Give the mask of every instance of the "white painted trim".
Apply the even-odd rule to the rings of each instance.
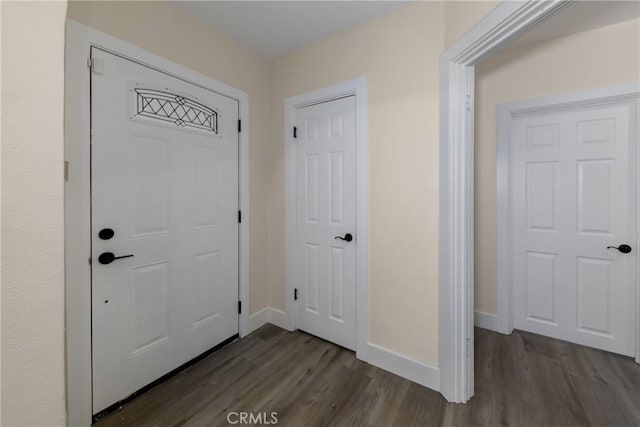
[[[474,218],[473,199],[474,195],[473,172],[474,163],[473,150],[473,90],[474,68],[453,63],[441,62],[440,109],[440,148],[439,213],[440,223],[439,246],[439,352],[440,391],[449,402],[465,402],[473,396],[473,358],[474,286],[473,265],[474,237],[473,230]]]
[[[510,131],[513,118],[538,114],[542,112],[554,112],[615,103],[634,102],[637,110],[640,106],[640,82],[609,87],[594,89],[551,96],[534,98],[506,103],[498,105],[497,140],[497,175],[496,179],[497,197],[497,223],[505,225],[497,228],[497,291],[498,301],[496,324],[496,331],[509,334],[513,331],[513,305],[511,233],[512,229],[511,200],[511,180]],[[640,360],[640,283],[637,275],[635,279],[638,301],[636,305],[637,332],[636,343],[636,361]],[[636,272],[640,273],[640,251],[636,251]],[[640,174],[637,170],[638,181],[636,190],[638,194],[637,198],[640,205]],[[637,141],[637,129],[640,124],[640,118],[636,123],[636,134],[629,137]],[[634,249],[640,245],[640,233],[636,238]],[[636,230],[640,230],[640,218],[637,218]],[[640,154],[638,154],[637,164],[640,165]]]
[[[90,174],[90,151],[88,140],[90,130],[89,103],[88,91],[89,85],[89,72],[86,62],[90,54],[83,28],[78,27],[75,22],[67,20],[66,28],[65,83],[65,103],[64,158],[68,165],[68,180],[65,184],[65,299],[67,422],[67,424],[75,426],[89,426],[92,420],[91,287],[91,270],[88,260],[91,254],[90,224],[90,186],[88,178]]]
[[[89,208],[90,204],[89,109],[89,69],[87,65],[91,47],[96,46],[205,88],[235,99],[239,101],[239,115],[244,127],[240,135],[239,158],[239,181],[240,195],[239,206],[243,213],[239,233],[239,297],[245,309],[239,317],[239,332],[241,337],[249,333],[249,229],[249,98],[246,93],[154,54],[67,18],[66,25],[65,87],[65,161],[69,162],[69,179],[65,187],[65,260],[67,409],[69,425],[90,425],[92,420],[91,387],[91,347],[90,270],[89,266],[91,229]]]
[[[368,363],[421,385],[437,391],[439,390],[439,372],[438,368],[374,344],[368,343],[367,348]],[[268,323],[272,324],[286,330],[286,316],[285,312],[269,307],[267,307],[251,315],[251,325],[252,331],[257,329]]]
[[[636,252],[636,287],[637,291],[636,300],[636,353],[635,362],[640,365],[640,246]],[[637,154],[637,167],[636,167],[637,183],[636,181],[638,195],[637,200],[637,208],[636,212],[640,217],[640,98],[636,102],[636,119],[635,140],[638,141],[638,146],[636,150]],[[638,226],[636,232],[637,232],[636,245],[640,244],[640,226]]]
[[[503,1],[442,54],[440,60],[440,140],[439,219],[439,353],[440,391],[449,402],[466,402],[473,396],[474,380],[473,352],[474,294],[474,271],[473,267],[474,249],[474,180],[473,176],[474,156],[473,112],[474,100],[474,66],[532,28],[544,21],[560,10],[570,5],[573,1],[561,0],[540,1],[530,0],[525,2],[519,1]]]
[[[367,148],[367,81],[365,76],[286,99],[284,104],[285,150],[285,223],[286,267],[285,301],[287,314],[285,328],[291,331],[296,329],[295,314],[295,304],[293,298],[294,283],[295,227],[295,145],[290,131],[294,125],[296,109],[352,95],[356,96],[356,193],[357,197],[356,210],[357,214],[356,237],[356,355],[359,360],[367,361],[368,323],[368,299],[367,286],[368,260],[367,256],[368,242],[368,185],[367,164],[368,159]]]
[[[506,119],[510,113],[500,104],[498,110],[496,162],[497,171],[496,173],[497,201],[496,222],[504,226],[496,227],[496,237],[497,245],[496,249],[497,261],[496,273],[497,301],[496,326],[504,335],[513,333],[511,306],[512,299],[510,283],[509,263],[511,247],[511,240],[509,236],[511,227],[510,203],[508,199],[499,196],[509,192],[511,177],[509,164],[510,150],[507,139],[510,132],[510,119]]]
[[[287,321],[285,312],[271,307],[266,307],[255,313],[250,316],[250,332],[252,332],[266,324],[269,323],[279,327],[286,330],[286,323]]]
[[[550,96],[540,97],[500,104],[509,112],[512,117],[517,117],[534,114],[567,110],[589,106],[593,106],[637,100],[640,87],[640,83],[629,83],[609,87],[592,89]]]
[[[532,0],[504,0],[499,4],[462,36],[441,55],[442,60],[468,66],[474,66],[498,51],[504,48],[510,43],[536,26],[547,20],[556,13],[569,6],[576,0],[550,0],[546,1]]]
[[[388,349],[372,344],[368,344],[368,363],[376,366],[390,372],[421,385],[439,392],[439,382],[440,374],[438,368],[425,363],[400,354]]]
[[[497,332],[504,333],[497,329],[497,315],[495,314],[482,312],[480,311],[475,311],[475,327],[477,327]]]
[[[274,308],[270,308],[269,310],[267,319],[268,323],[272,324],[286,330],[287,316],[285,312]]]
[[[270,307],[266,307],[251,315],[250,316],[250,333],[258,329],[264,325],[268,323],[269,312],[271,309]]]

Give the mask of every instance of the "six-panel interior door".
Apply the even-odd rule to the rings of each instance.
[[[91,82],[92,129],[91,175],[92,209],[92,312],[93,408],[95,413],[122,399],[189,360],[238,333],[238,102],[234,100],[98,49],[94,48]],[[131,256],[110,261],[112,257]]]
[[[336,100],[298,109],[296,113],[297,137],[294,141],[296,154],[296,240],[295,281],[298,294],[296,305],[296,323],[298,328],[347,348],[354,349],[356,344],[355,265],[356,243],[356,204],[355,97],[351,96]]]
[[[512,122],[512,215],[514,307],[514,328],[537,333],[626,355],[634,355],[635,292],[636,220],[635,164],[637,137],[634,104],[620,104],[517,118]],[[623,244],[633,246],[633,252],[625,253],[615,248]]]

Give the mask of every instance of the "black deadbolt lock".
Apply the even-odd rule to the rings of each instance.
[[[98,234],[99,238],[103,240],[107,240],[111,239],[114,235],[115,234],[113,229],[109,228],[104,228],[100,230]]]
[[[623,244],[617,247],[613,246],[608,246],[607,249],[616,249],[625,254],[630,253],[632,250],[631,246],[630,246],[626,244]]]

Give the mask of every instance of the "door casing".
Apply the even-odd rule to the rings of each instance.
[[[443,52],[440,57],[439,112],[439,237],[438,356],[439,390],[448,402],[465,403],[474,395],[474,102],[475,66],[527,32],[573,4],[576,0],[538,0],[516,1],[505,0],[500,3]]]
[[[295,170],[295,146],[292,131],[296,116],[296,109],[354,95],[356,99],[356,226],[355,234],[357,243],[356,250],[356,358],[367,361],[368,328],[367,257],[368,236],[367,215],[368,207],[367,194],[367,143],[366,130],[367,108],[366,77],[362,77],[337,84],[286,99],[284,104],[285,154],[285,274],[285,286],[286,328],[291,331],[296,329],[294,290],[295,231],[296,213]]]
[[[65,79],[65,156],[65,307],[67,419],[68,425],[90,425],[92,420],[91,325],[91,272],[90,261],[91,253],[90,170],[90,92],[89,68],[90,48],[94,46],[207,89],[237,100],[239,104],[239,116],[242,123],[239,146],[239,208],[242,212],[242,221],[239,228],[239,297],[243,308],[239,318],[239,333],[241,338],[250,332],[249,315],[249,220],[249,98],[246,93],[133,45],[81,24],[68,18],[66,24]]]
[[[630,143],[638,144],[640,120],[640,82],[618,86],[505,103],[498,106],[497,138],[497,224],[508,224],[508,226],[497,228],[497,292],[498,300],[496,320],[493,330],[505,334],[511,334],[513,330],[513,307],[511,235],[511,180],[510,133],[513,118],[544,112],[558,112],[593,106],[627,103],[634,103],[636,112],[634,131],[630,136]],[[640,274],[636,273],[634,281],[636,292],[636,304],[635,315],[636,323],[635,346],[636,362],[640,363],[640,318],[639,314],[640,298]],[[636,272],[640,271],[640,253],[638,246],[640,236],[638,232],[632,245],[635,252]],[[637,177],[634,191],[640,200],[640,177]],[[635,157],[636,171],[640,161],[640,152]],[[640,217],[636,217],[636,227],[640,226]]]

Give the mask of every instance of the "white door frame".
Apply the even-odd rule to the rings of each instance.
[[[553,112],[569,110],[577,108],[628,102],[635,103],[637,116],[640,117],[640,82],[610,87],[505,103],[498,106],[497,136],[497,223],[508,225],[497,228],[497,290],[498,300],[495,331],[505,334],[511,334],[513,330],[513,303],[511,234],[511,166],[510,147],[511,125],[514,118],[546,112]],[[632,244],[635,253],[636,267],[636,343],[636,361],[640,363],[640,318],[639,314],[640,300],[640,251],[638,247],[640,240],[640,233]],[[640,208],[640,174],[638,174],[637,167],[640,163],[640,152],[636,159],[637,183],[635,188]],[[636,134],[630,134],[631,144],[638,143],[638,128],[640,119],[636,118]],[[636,218],[637,230],[640,225],[640,218]]]
[[[439,226],[439,352],[440,391],[449,402],[466,402],[474,395],[473,340],[474,314],[474,66],[562,9],[572,4],[572,0],[556,0],[542,1],[530,0],[526,1],[503,1],[443,53],[440,59],[440,93]]]
[[[242,222],[239,228],[239,296],[243,309],[239,317],[239,333],[241,337],[249,332],[249,119],[249,98],[246,93],[185,67],[67,18],[66,25],[65,85],[65,274],[66,375],[67,385],[67,421],[70,426],[90,425],[92,420],[91,321],[91,272],[89,261],[91,253],[90,190],[90,78],[88,63],[91,47],[95,46],[149,67],[237,100],[239,104],[239,116],[242,123],[239,151],[239,208],[242,212]]]
[[[294,139],[291,131],[295,123],[296,109],[333,100],[352,95],[356,96],[356,256],[356,358],[367,361],[368,327],[368,308],[367,277],[368,267],[367,254],[368,238],[367,215],[368,208],[367,177],[367,103],[366,78],[362,77],[285,99],[284,105],[285,153],[285,230],[286,259],[285,263],[286,275],[285,284],[286,314],[286,328],[291,331],[296,329],[294,290],[295,236],[296,232],[295,151]]]

